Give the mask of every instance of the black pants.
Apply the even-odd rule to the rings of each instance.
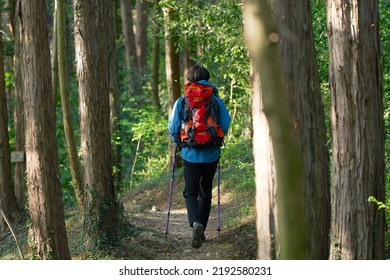
[[[216,172],[218,161],[210,163],[193,163],[184,161],[184,170],[185,188],[183,193],[186,203],[188,218],[189,223],[191,227],[194,222],[200,222],[206,230],[207,225],[211,208],[212,193],[213,179]]]

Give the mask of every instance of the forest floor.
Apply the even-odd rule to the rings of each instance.
[[[185,202],[182,195],[183,183],[180,179],[175,179],[168,228],[168,233],[166,237],[166,225],[169,190],[169,186],[139,188],[125,194],[121,198],[130,223],[133,228],[133,233],[122,239],[122,246],[112,249],[109,259],[138,259],[161,260],[246,260],[255,259],[257,246],[255,230],[255,222],[253,204],[247,205],[255,200],[251,195],[242,193],[236,194],[221,188],[221,229],[218,233],[217,187],[214,188],[212,206],[209,223],[205,232],[206,240],[198,250],[191,247],[191,241],[192,231],[188,224]],[[74,258],[89,258],[82,253],[74,256]]]
[[[191,247],[191,229],[188,224],[184,198],[182,197],[183,181],[175,179],[168,230],[168,235],[166,236],[166,224],[169,187],[160,181],[158,188],[149,186],[135,189],[122,194],[120,198],[125,210],[125,215],[130,228],[122,239],[119,246],[115,246],[105,251],[84,251],[82,244],[82,223],[77,209],[66,209],[66,222],[69,245],[72,259],[100,259],[123,260],[129,259],[140,260],[246,260],[255,259],[257,246],[255,233],[254,202],[253,194],[237,193],[232,190],[227,190],[221,185],[221,229],[218,233],[217,187],[214,188],[213,201],[208,227],[205,232],[206,240],[198,250]],[[1,234],[0,239],[0,259],[20,259],[18,252],[11,234]],[[29,259],[27,229],[26,225],[18,225],[16,229],[25,259]]]

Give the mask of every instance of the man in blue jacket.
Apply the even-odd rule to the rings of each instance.
[[[209,217],[211,206],[213,179],[217,169],[217,165],[221,155],[221,149],[219,146],[201,149],[192,147],[182,146],[181,154],[184,164],[184,170],[185,188],[183,193],[186,203],[189,224],[192,229],[192,248],[199,248],[205,240],[204,231],[206,228]],[[213,97],[217,104],[217,123],[221,128],[225,135],[227,134],[231,119],[229,114],[223,101],[217,96],[218,92],[217,88],[209,82],[210,75],[207,69],[198,65],[194,65],[189,69],[187,77],[189,82],[213,86]],[[175,102],[171,116],[168,123],[168,127],[172,140],[179,145],[181,145],[180,135],[185,116],[185,100],[183,96]]]

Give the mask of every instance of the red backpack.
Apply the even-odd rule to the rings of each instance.
[[[184,99],[185,103],[184,108],[184,121],[182,124],[181,137],[182,147],[204,148],[213,147],[221,147],[223,142],[224,134],[221,128],[217,123],[217,113],[219,109],[217,102],[213,96],[213,86],[189,82],[184,87]]]

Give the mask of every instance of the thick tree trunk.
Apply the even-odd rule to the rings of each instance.
[[[111,0],[94,1],[90,0],[74,0],[75,12],[74,16],[75,52],[76,50],[77,73],[79,84],[79,105],[80,117],[81,151],[84,165],[85,203],[85,220],[86,246],[90,248],[114,243],[118,241],[117,230],[117,204],[116,195],[113,184],[111,161],[110,130],[109,99],[108,87],[109,83],[108,71],[107,40],[108,36],[107,21],[108,16],[106,7],[113,4]]]
[[[272,141],[277,182],[277,202],[278,224],[280,243],[280,259],[308,259],[308,253],[306,215],[304,207],[304,185],[301,155],[297,134],[294,128],[290,111],[289,99],[283,86],[282,70],[281,66],[279,44],[280,37],[276,30],[268,3],[251,0],[246,0],[244,4],[245,32],[250,54],[260,78],[260,92],[262,103],[262,107],[254,108],[254,111],[263,111],[268,121],[269,131]],[[261,155],[256,153],[256,148],[254,156],[256,164],[260,164]],[[256,211],[260,214],[260,207],[269,207],[273,205],[260,205],[257,200]],[[261,128],[254,125],[254,134],[263,133],[263,131],[257,131]],[[273,179],[273,174],[268,174],[263,180]],[[260,118],[262,112],[254,112],[254,117]],[[258,168],[256,168],[256,178],[261,175]],[[269,190],[268,194],[272,194],[274,190]],[[259,144],[254,141],[254,147]],[[270,219],[270,217],[263,217],[263,219]],[[262,237],[258,232],[258,239]],[[258,185],[256,191],[260,191]],[[261,122],[257,120],[254,124]],[[271,212],[276,213],[272,208]]]
[[[378,201],[384,201],[385,186],[384,181],[384,133],[382,80],[379,62],[380,58],[379,43],[378,12],[378,1],[336,0],[327,2],[330,61],[329,72],[330,76],[332,113],[331,117],[332,135],[333,189],[332,187],[331,259],[384,259],[384,211],[378,211],[376,204],[368,204],[367,199],[373,195]]]
[[[23,83],[25,110],[26,130],[27,183],[33,248],[36,257],[42,259],[70,259],[66,231],[59,176],[55,128],[55,107],[51,82],[49,42],[48,43],[47,10],[45,1],[19,1],[17,13],[21,43],[21,53],[22,67],[21,71]]]
[[[257,72],[252,69],[251,82],[253,94],[252,104],[254,133],[253,138],[253,150],[255,161],[256,202],[256,222],[258,246],[257,255],[257,259],[270,259],[274,260],[280,258],[280,242],[278,226],[277,188],[276,173],[274,162],[275,160],[273,152],[272,141],[269,130],[268,122],[264,113],[264,107],[261,98],[261,89],[260,80]]]
[[[326,145],[326,136],[325,117],[317,68],[311,22],[310,0],[297,0],[293,2],[288,0],[269,0],[276,21],[280,32],[280,45],[284,86],[289,98],[294,126],[299,134],[300,146],[302,153],[305,193],[304,197],[305,209],[308,218],[309,242],[309,259],[329,259],[330,201],[329,155]]]

